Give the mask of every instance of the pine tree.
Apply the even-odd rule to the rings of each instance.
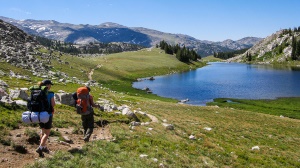
[[[182,53],[180,49],[179,49],[176,54],[176,58],[180,61],[182,61]]]
[[[188,62],[189,58],[188,57],[188,52],[186,47],[184,46],[182,50],[182,56],[181,56],[182,58],[182,62]]]
[[[300,40],[298,40],[296,44],[295,57],[295,59],[300,59]]]
[[[248,61],[251,62],[252,60],[252,56],[249,52],[248,59]]]
[[[291,56],[292,60],[296,60],[297,59],[296,54],[296,48],[297,46],[296,41],[294,36],[292,36],[292,51]]]
[[[171,54],[172,56],[173,53],[172,46],[167,44],[165,44],[164,50],[166,54]]]
[[[192,57],[190,58],[194,61],[197,61],[198,57],[198,53],[197,55],[196,51],[192,50],[191,53]]]
[[[177,43],[174,47],[174,50],[173,48],[174,53],[177,53],[178,50],[180,50],[180,48],[178,44]]]
[[[164,50],[166,43],[164,40],[160,42],[160,48]]]
[[[197,61],[199,59],[201,59],[201,56],[197,54],[197,52],[191,49],[187,48],[184,45],[182,49],[179,45],[179,44],[174,45],[170,45],[163,40],[159,43],[159,47],[163,50],[164,50],[166,54],[172,54],[170,55],[176,54],[176,58],[180,61],[182,62]]]
[[[297,32],[297,27],[294,27],[294,32]]]

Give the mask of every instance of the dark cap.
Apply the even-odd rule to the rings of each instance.
[[[45,85],[49,84],[54,85],[51,81],[52,80],[46,79],[42,81],[42,84]]]

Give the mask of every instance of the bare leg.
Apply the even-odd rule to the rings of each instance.
[[[45,147],[46,145],[47,140],[50,134],[50,130],[52,129],[42,129],[42,135],[40,145],[41,146]]]
[[[48,138],[50,134],[50,129],[46,129],[42,128],[40,136],[41,140],[40,141],[40,145],[37,149],[36,152],[38,153],[40,157],[44,157],[43,151],[44,152],[49,153],[49,151],[47,147],[46,148],[46,143]]]

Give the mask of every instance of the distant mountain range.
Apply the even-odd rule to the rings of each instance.
[[[203,57],[211,55],[215,52],[224,52],[249,48],[262,40],[262,38],[252,37],[246,37],[236,41],[230,40],[229,39],[221,42],[215,42],[204,40],[199,40],[190,36],[181,34],[174,34],[162,32],[155,30],[139,27],[128,27],[114,23],[109,22],[98,25],[84,25],[82,24],[78,25],[67,23],[62,23],[52,20],[17,20],[0,16],[3,21],[13,24],[27,33],[44,37],[51,39],[80,44],[85,44],[91,42],[102,42],[106,43],[115,42],[122,42],[149,47],[154,46],[163,40],[170,44],[180,44],[195,50],[199,54]]]

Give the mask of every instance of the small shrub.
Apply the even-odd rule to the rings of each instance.
[[[37,131],[31,130],[27,128],[28,129],[26,129],[24,134],[28,136],[28,137],[27,141],[31,144],[39,144],[40,139],[40,135],[36,132]]]
[[[0,137],[0,143],[6,146],[10,146],[11,139],[6,138],[6,137],[4,136],[9,135],[9,130],[6,128],[2,128],[0,127],[1,132]]]
[[[143,122],[151,122],[151,119],[148,117],[144,115],[139,113],[135,113],[135,114],[140,121]]]
[[[60,137],[61,135],[62,134],[58,131],[51,130],[50,132],[50,136],[56,136]]]
[[[73,129],[72,134],[83,134],[82,130],[80,129],[82,128],[77,127]]]
[[[26,148],[26,146],[22,145],[13,145],[13,149],[19,153],[26,154],[28,152]]]
[[[8,146],[10,146],[11,142],[11,139],[0,139],[0,143],[3,145]]]
[[[26,146],[18,144],[16,144],[12,141],[11,140],[11,144],[10,144],[13,149],[17,152],[19,153],[26,154],[28,152],[26,148]]]

